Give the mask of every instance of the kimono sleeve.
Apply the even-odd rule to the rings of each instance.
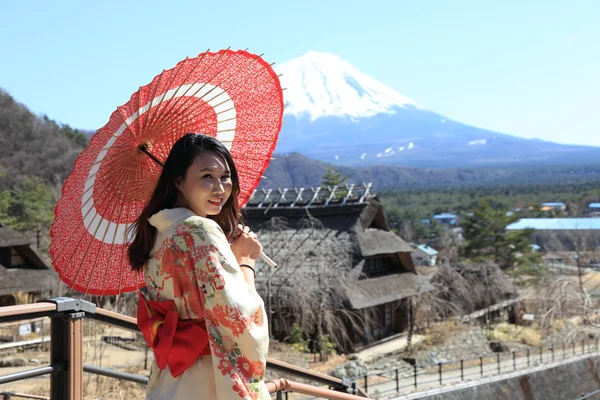
[[[264,376],[268,346],[268,332],[266,315],[263,302],[256,290],[248,285],[226,238],[220,227],[214,221],[198,217],[190,221],[190,230],[194,243],[191,256],[192,260],[191,267],[199,298],[203,300],[204,315],[211,349],[213,369],[216,382],[217,398],[226,400],[231,399],[271,399],[264,383]]]

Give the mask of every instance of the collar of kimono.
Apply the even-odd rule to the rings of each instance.
[[[164,209],[153,215],[147,221],[159,231],[157,232],[162,232],[166,230],[173,225],[176,225],[188,218],[192,216],[197,216],[194,212],[186,208],[175,208],[171,209]]]
[[[162,301],[147,301],[142,293],[138,291],[139,303],[137,317],[137,323],[149,347],[153,349],[157,366],[162,370],[168,366],[172,376],[177,377],[192,365],[200,355],[211,355],[208,339],[208,334],[205,328],[204,321],[200,322],[180,320],[174,300]]]

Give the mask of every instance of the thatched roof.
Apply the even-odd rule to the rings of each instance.
[[[32,293],[37,293],[51,289],[57,284],[58,276],[54,270],[50,268],[24,268],[20,267],[14,268],[6,268],[0,265],[0,295],[7,295],[14,294],[20,291]]]
[[[350,239],[356,246],[362,257],[403,252],[409,253],[414,250],[397,235],[390,231],[383,215],[381,204],[377,198],[375,197],[362,203],[355,203],[342,205],[338,204],[326,206],[261,208],[249,205],[244,208],[246,223],[255,231],[261,231],[265,233],[274,229],[268,226],[274,218],[286,224],[285,230],[298,230],[306,227],[306,220],[313,218],[319,221],[324,229],[333,230],[336,234],[349,233]],[[414,269],[410,265],[409,270]]]
[[[29,245],[30,241],[24,235],[5,226],[0,223],[0,247],[9,247],[16,246]]]
[[[5,248],[14,248],[17,254],[22,258],[25,263],[24,265],[12,266],[0,264],[0,295],[8,295],[16,293],[19,291],[28,292],[39,292],[50,289],[57,284],[58,278],[56,273],[44,260],[36,250],[31,247],[30,242],[24,235],[8,228],[0,223],[0,247]]]
[[[408,244],[390,230],[384,217],[380,202],[375,196],[362,202],[297,207],[283,206],[272,207],[249,204],[244,209],[246,224],[257,233],[266,253],[279,264],[279,270],[271,274],[271,284],[276,294],[278,286],[300,285],[316,279],[344,282],[347,300],[352,309],[357,309],[382,304],[412,296],[420,290],[429,292],[432,288],[423,277],[416,275],[410,254],[413,250]],[[379,279],[364,275],[365,258],[382,257],[388,260],[388,268]],[[266,279],[266,267],[258,262],[257,288],[263,292]]]
[[[360,309],[374,306],[414,296],[419,294],[426,293],[434,289],[426,277],[411,273],[402,273],[400,274],[387,275],[373,278],[359,280],[356,286],[356,290],[349,290],[347,296],[352,309]]]
[[[495,264],[478,264],[461,263],[461,264],[443,265],[431,280],[436,289],[434,296],[454,307],[453,313],[462,315],[471,313],[509,299],[518,298],[518,289],[510,278]]]

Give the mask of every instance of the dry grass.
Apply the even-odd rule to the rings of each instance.
[[[489,338],[495,340],[502,342],[522,343],[531,346],[539,346],[542,340],[542,334],[533,328],[508,324],[509,323],[501,323],[494,326],[492,333]]]

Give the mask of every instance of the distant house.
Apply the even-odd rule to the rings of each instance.
[[[415,265],[435,266],[437,261],[438,251],[429,246],[425,244],[415,246],[411,256]]]
[[[55,272],[31,246],[31,242],[21,233],[12,230],[0,223],[0,306],[16,305],[18,296],[25,296],[20,301],[34,302],[38,300],[56,285],[58,278]]]
[[[541,204],[541,209],[542,211],[546,211],[557,210],[558,209],[563,211],[566,210],[566,204],[563,202],[546,202]]]
[[[407,329],[409,322],[410,297],[433,290],[427,278],[417,273],[411,257],[413,249],[389,228],[377,197],[369,194],[368,187],[358,189],[350,187],[345,189],[339,196],[329,189],[256,191],[243,209],[246,223],[259,236],[264,252],[272,257],[280,266],[273,272],[259,260],[257,264],[256,286],[273,314],[270,320],[274,337],[283,338],[288,335],[292,322],[299,322],[308,335],[316,334],[311,322],[298,320],[298,311],[293,311],[297,307],[310,307],[313,300],[330,292],[338,303],[336,312],[343,323],[333,324],[330,329],[343,329],[348,338],[341,348],[350,351]],[[298,287],[304,288],[302,295],[298,295]],[[327,287],[327,281],[335,283]]]
[[[565,264],[565,257],[561,255],[553,253],[548,253],[542,256],[543,263],[552,266],[564,266]]]
[[[600,203],[591,203],[588,205],[589,215],[589,216],[594,217],[599,217],[600,215]]]
[[[457,225],[459,222],[458,217],[456,214],[444,213],[442,214],[434,215],[432,218],[437,221],[443,224],[452,225]]]

